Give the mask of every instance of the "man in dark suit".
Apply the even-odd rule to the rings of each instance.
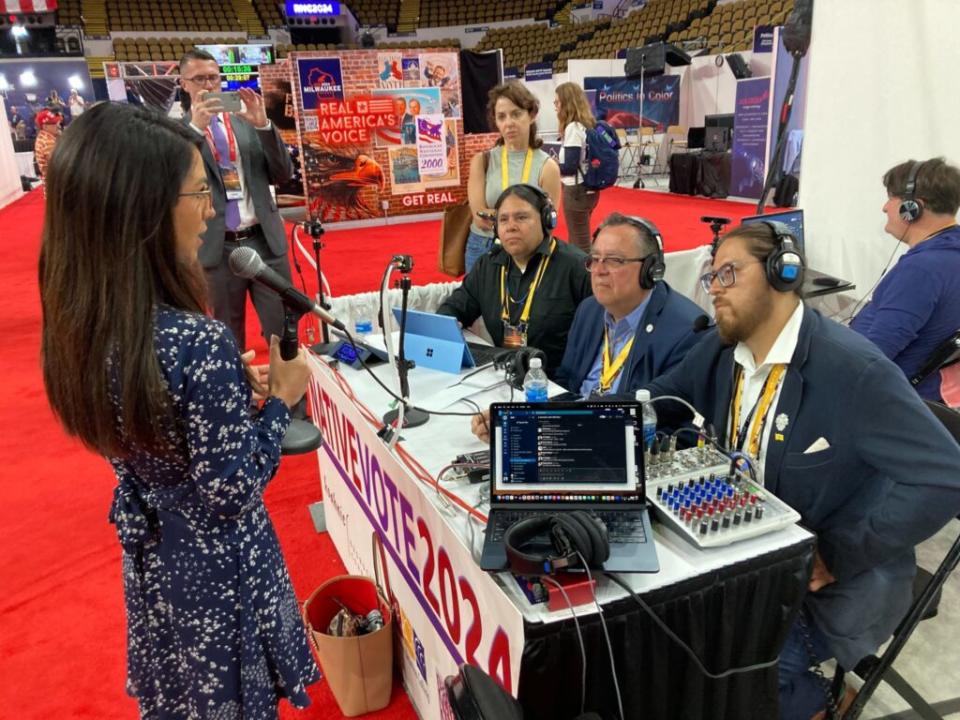
[[[809,667],[832,656],[847,668],[874,651],[889,637],[910,604],[915,567],[914,546],[932,535],[960,511],[960,448],[912,389],[901,371],[865,338],[805,307],[797,294],[802,280],[802,259],[788,243],[788,229],[772,222],[739,227],[724,236],[713,261],[714,270],[701,280],[714,298],[717,326],[672,371],[648,385],[653,396],[674,395],[686,399],[717,428],[720,443],[747,453],[759,471],[766,487],[800,513],[803,525],[817,535],[817,549],[806,599],[780,655],[781,718],[811,719],[825,708],[824,689]],[[669,423],[690,419],[667,400],[657,406],[660,418]]]
[[[207,274],[210,300],[214,317],[229,325],[242,352],[245,347],[245,318],[246,294],[250,292],[265,338],[282,335],[284,313],[280,298],[268,289],[233,274],[228,267],[228,257],[237,246],[244,245],[254,248],[267,265],[287,279],[291,277],[288,258],[285,228],[269,186],[287,181],[294,172],[289,154],[279,134],[266,115],[262,96],[250,89],[239,90],[245,108],[242,112],[225,113],[219,99],[203,99],[206,93],[220,91],[220,71],[214,56],[199,50],[190,50],[180,60],[180,80],[185,113],[184,122],[205,138],[201,151],[211,188],[215,217],[209,219],[198,256]]]
[[[629,394],[676,365],[699,338],[693,331],[694,321],[704,313],[692,301],[670,288],[662,279],[663,265],[662,240],[655,226],[646,220],[613,212],[595,232],[588,261],[593,296],[585,298],[577,308],[561,363],[554,379],[558,384],[584,397],[594,394]]]

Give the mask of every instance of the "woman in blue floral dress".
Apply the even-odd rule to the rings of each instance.
[[[66,430],[112,462],[118,481],[110,514],[122,546],[128,638],[128,692],[137,699],[142,717],[166,720],[276,718],[279,697],[300,708],[310,704],[304,687],[318,678],[284,560],[261,496],[279,463],[281,439],[290,421],[289,408],[303,397],[310,372],[304,355],[284,362],[273,339],[268,378],[242,358],[229,329],[204,314],[204,282],[197,256],[206,219],[213,215],[207,178],[197,144],[203,140],[186,128],[138,107],[100,103],[86,111],[64,133],[50,164],[39,278],[43,308],[42,363],[48,398]],[[266,397],[257,413],[250,412],[254,390]]]

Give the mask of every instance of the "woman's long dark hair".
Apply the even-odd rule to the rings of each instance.
[[[39,268],[39,278],[43,315],[41,355],[44,380],[50,404],[68,432],[80,438],[90,449],[107,456],[123,455],[115,408],[110,396],[112,390],[120,395],[123,434],[136,446],[149,450],[163,450],[162,429],[168,426],[171,413],[168,390],[161,375],[153,338],[155,308],[162,303],[189,311],[204,312],[205,301],[202,269],[183,266],[176,260],[174,210],[201,139],[185,127],[148,110],[125,104],[98,103],[73,121],[57,143],[46,177],[46,209]]]

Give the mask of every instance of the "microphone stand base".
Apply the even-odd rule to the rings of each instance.
[[[415,408],[407,408],[404,413],[403,428],[410,428],[419,426],[425,424],[429,419],[428,413]],[[388,412],[382,418],[384,423],[392,427],[396,422],[400,411],[396,409]]]

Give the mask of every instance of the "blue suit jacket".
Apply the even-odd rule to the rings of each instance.
[[[837,582],[807,596],[807,605],[842,665],[850,668],[885,641],[902,618],[910,602],[915,569],[914,546],[929,537],[960,511],[960,447],[912,389],[901,370],[864,338],[806,308],[796,350],[787,372],[773,418],[787,419],[781,440],[772,433],[765,461],[765,485],[801,514],[803,524],[818,536],[818,549]],[[734,365],[733,350],[712,331],[667,375],[648,385],[654,396],[675,394],[688,400],[725,436],[731,399]],[[804,451],[822,436],[830,448],[808,454]]]
[[[633,391],[645,385],[677,364],[701,337],[693,332],[693,321],[704,313],[689,299],[673,290],[665,282],[660,282],[652,290],[648,304],[638,325],[634,342],[623,369],[617,393],[631,395]],[[563,358],[554,380],[571,392],[577,392],[593,365],[600,350],[603,336],[605,310],[592,295],[581,302],[574,317]]]

